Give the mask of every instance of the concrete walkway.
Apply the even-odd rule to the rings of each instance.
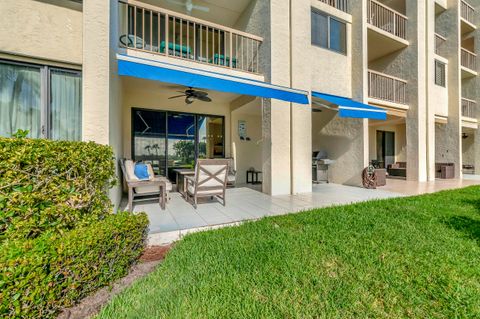
[[[378,189],[381,190],[410,196],[436,192],[444,190],[454,189],[466,187],[473,185],[480,185],[480,176],[476,175],[465,175],[462,180],[454,179],[443,180],[439,179],[434,181],[426,182],[407,181],[403,180],[395,179],[387,179],[387,185]]]
[[[197,210],[183,199],[179,193],[171,193],[171,200],[168,204],[167,209],[162,211],[156,201],[140,202],[134,205],[134,212],[145,211],[150,219],[149,245],[158,245],[170,243],[179,239],[187,233],[197,231],[235,225],[247,220],[255,220],[263,217],[281,215],[310,209],[335,205],[346,204],[374,199],[382,199],[402,196],[404,195],[382,190],[371,190],[355,187],[332,184],[313,185],[313,193],[279,196],[270,196],[246,187],[227,189],[227,203],[225,207],[216,201],[212,201],[199,204]],[[121,208],[127,207],[125,200]]]

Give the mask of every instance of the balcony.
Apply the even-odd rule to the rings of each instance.
[[[368,0],[367,11],[368,23],[375,27],[392,35],[399,38],[406,40],[406,34],[407,24],[408,18],[402,14],[392,9],[381,3],[374,0]]]
[[[477,74],[477,55],[474,53],[467,50],[463,48],[461,48],[461,58],[462,74],[462,78],[466,78],[476,76]]]
[[[321,2],[329,5],[335,8],[348,13],[349,8],[348,5],[348,0],[318,0]]]
[[[463,97],[461,101],[462,111],[462,117],[464,117],[476,120],[477,119],[476,106],[476,101],[464,98]]]
[[[447,39],[439,34],[435,33],[435,54],[442,56],[444,55],[444,47],[447,40]]]
[[[475,21],[474,19],[475,13],[475,9],[469,4],[465,1],[462,0],[461,3],[461,18],[462,18],[469,23],[473,25],[475,25]]]
[[[406,91],[407,81],[388,75],[378,72],[369,69],[368,74],[368,91],[369,97],[374,99],[397,104],[407,105],[406,96]]]
[[[263,38],[240,31],[169,10],[133,1],[119,1],[119,48],[138,51],[208,65],[257,74],[259,73],[259,51]]]

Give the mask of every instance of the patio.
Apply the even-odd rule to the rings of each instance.
[[[139,212],[143,211],[147,213],[150,220],[149,244],[154,245],[166,244],[178,240],[187,233],[197,231],[235,225],[243,221],[254,220],[269,216],[281,215],[321,207],[351,203],[375,199],[380,199],[403,196],[404,195],[382,190],[371,190],[334,184],[319,184],[313,186],[312,193],[278,196],[270,196],[246,187],[238,187],[227,190],[227,201],[225,207],[215,201],[199,203],[197,210],[178,193],[171,193],[171,198],[165,210],[161,210],[157,201],[149,201],[134,203],[134,211]],[[120,209],[126,209],[127,202],[124,198]]]

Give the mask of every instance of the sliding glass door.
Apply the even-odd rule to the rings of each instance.
[[[174,169],[187,168],[194,168],[196,158],[224,158],[224,117],[220,116],[160,111],[132,109],[132,158],[137,161],[143,161],[151,163],[154,168],[156,174],[167,176],[173,181],[175,177]]]

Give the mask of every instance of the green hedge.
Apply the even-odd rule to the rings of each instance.
[[[72,306],[75,302],[96,290],[127,274],[130,267],[138,258],[143,250],[147,233],[148,219],[145,214],[134,215],[126,213],[107,216],[104,220],[66,232],[63,236],[58,234],[46,234],[34,239],[5,244],[0,257],[0,318],[24,317],[35,318],[45,318],[54,317],[62,307]]]
[[[106,190],[114,184],[115,178],[113,152],[110,147],[93,143],[58,141],[53,141],[42,139],[10,138],[0,138],[0,243],[5,240],[30,239],[37,237],[47,231],[64,232],[79,226],[86,225],[111,213],[112,206],[107,194]]]

